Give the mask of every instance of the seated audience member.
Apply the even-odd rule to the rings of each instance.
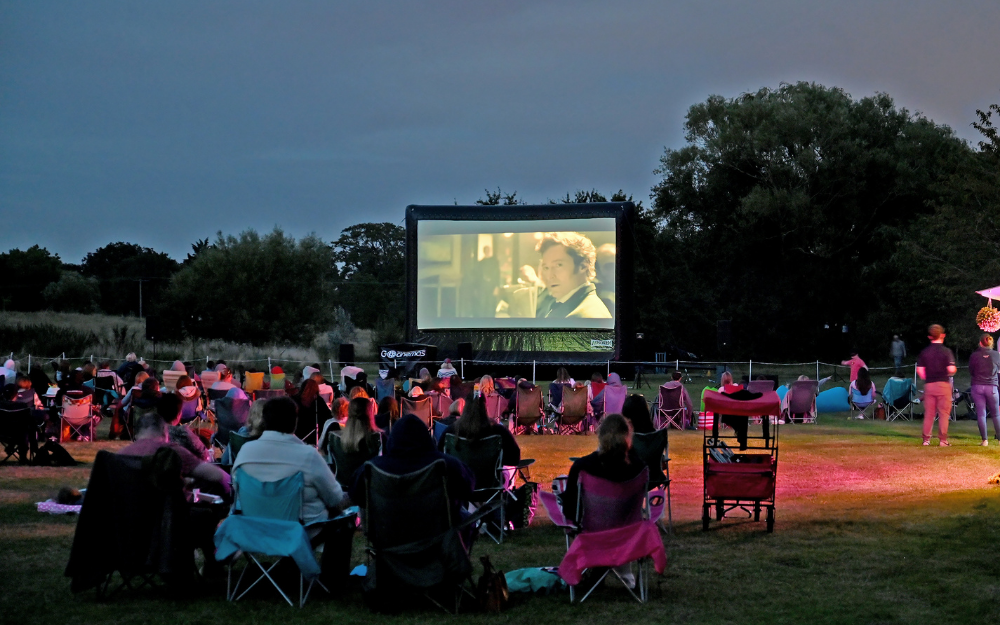
[[[857,373],[857,378],[849,384],[849,389],[853,389],[861,397],[867,396],[874,386],[867,368],[862,366]],[[808,380],[808,376],[800,376],[800,379],[804,378]]]
[[[749,417],[736,415],[727,415],[721,414],[719,417],[720,423],[728,425],[734,430],[741,451],[747,449]],[[732,375],[729,371],[724,371],[720,377],[720,393],[731,394],[744,390],[743,385],[735,384]]]
[[[664,384],[664,388],[671,390],[681,388],[681,399],[684,412],[681,424],[686,430],[692,422],[694,417],[694,407],[691,398],[682,381],[683,375],[680,371],[674,371],[671,375],[671,381]]]
[[[118,368],[117,373],[125,388],[130,387],[135,383],[135,379],[137,374],[145,370],[137,361],[137,357],[135,353],[129,353],[126,357],[125,362]]]
[[[370,397],[364,386],[352,386],[348,392],[347,396],[348,400],[353,400],[357,398],[369,399]]]
[[[247,438],[249,440],[257,440],[263,431],[263,408],[266,402],[259,399],[251,404],[246,423],[239,429],[236,433]],[[231,446],[227,445],[220,459],[220,464],[225,465],[232,465]]]
[[[321,447],[327,443],[329,431],[341,431],[346,424],[349,413],[349,404],[351,400],[343,396],[335,398],[332,404],[329,418],[324,422],[320,437]]]
[[[23,374],[17,374],[16,377],[8,382],[16,385],[16,397],[14,401],[25,404],[30,408],[34,410],[42,410],[43,406],[38,395],[32,386],[32,382],[30,378]]]
[[[233,397],[237,399],[248,399],[247,395],[235,382],[232,371],[227,367],[224,364],[221,369],[217,369],[219,376],[219,380],[211,385],[211,390],[223,390],[227,391],[227,397]]]
[[[128,409],[132,402],[140,396],[143,382],[150,377],[145,371],[141,371],[134,377],[133,385],[126,393],[121,404],[122,410]]]
[[[655,427],[652,420],[648,404],[642,395],[633,393],[628,396],[623,404],[622,413],[625,418],[632,424],[633,432],[643,434],[655,432]]]
[[[348,417],[340,435],[344,451],[350,454],[357,454],[369,457],[385,446],[385,435],[375,424],[376,408],[375,401],[368,398],[357,398],[350,401],[348,405]]]
[[[440,459],[445,461],[447,490],[452,502],[454,519],[462,518],[462,510],[471,497],[475,484],[474,476],[469,468],[458,459],[438,451],[425,423],[417,416],[409,414],[400,418],[392,428],[383,454],[369,461],[380,470],[395,475],[402,475],[419,470]],[[351,500],[360,507],[366,507],[366,486],[363,465],[356,471],[350,493]]]
[[[399,404],[395,397],[390,396],[384,398],[379,402],[376,417],[376,425],[384,431],[388,431],[391,427],[400,417],[400,411]]]
[[[108,377],[112,379],[112,390],[118,393],[121,393],[125,387],[124,383],[120,376],[115,371],[111,369],[111,365],[110,361],[101,361],[98,365],[96,373],[96,378],[101,378]]]
[[[453,424],[460,418],[467,403],[465,399],[456,399],[450,403],[448,415],[439,421],[448,427]]]
[[[441,379],[448,378],[457,374],[457,371],[453,365],[450,358],[446,358],[442,364],[436,375],[436,377]]]
[[[53,370],[53,373],[56,384],[61,388],[69,381],[69,363],[66,361],[58,361],[54,360],[50,364]]]
[[[156,403],[156,412],[168,426],[168,439],[173,444],[183,447],[202,460],[211,462],[214,458],[201,439],[189,428],[181,423],[183,401],[180,396],[174,393],[163,393]]]
[[[31,410],[30,416],[23,413],[27,403],[18,401],[18,386],[14,384],[5,384],[0,391],[0,408],[11,412],[2,416],[5,421],[4,428],[9,438],[6,453],[17,452],[20,464],[28,464],[29,456],[34,457],[38,450],[38,426],[45,421],[45,412],[40,410]]]
[[[31,367],[28,376],[31,381],[31,386],[39,397],[46,395],[52,383],[47,375],[40,366],[35,365]]]
[[[422,387],[418,385],[414,385],[410,390],[408,394],[411,399],[416,399],[421,397],[425,395],[424,391]]]
[[[325,544],[321,561],[321,576],[327,584],[346,577],[349,568],[351,545],[355,529],[354,524],[325,524],[318,526],[308,526],[337,515],[347,502],[343,492],[326,462],[314,446],[303,443],[296,435],[298,406],[291,397],[278,397],[265,401],[262,414],[264,430],[259,438],[243,445],[233,464],[233,475],[241,470],[251,477],[262,482],[277,481],[301,472],[304,483],[301,516],[313,545]]]
[[[424,391],[430,390],[433,379],[428,369],[426,368],[421,368],[419,372],[418,378],[416,385]]]
[[[148,456],[154,454],[158,448],[169,446],[179,454],[181,462],[181,472],[184,477],[190,477],[204,482],[210,485],[214,485],[223,493],[227,495],[230,491],[230,476],[215,465],[204,461],[184,447],[170,441],[168,437],[168,426],[157,411],[139,417],[136,426],[135,441],[120,450],[118,454],[134,456]]]
[[[331,410],[319,394],[319,385],[315,380],[309,379],[304,384],[300,393],[296,398],[298,402],[298,423],[295,434],[301,439],[307,437],[310,432],[316,432],[318,424],[324,424],[332,418]]]
[[[176,392],[185,402],[192,401],[200,397],[200,391],[195,382],[188,375],[184,375],[177,379],[175,387]]]
[[[83,375],[84,382],[88,382],[94,379],[96,374],[97,368],[95,364],[91,362],[86,362],[80,369]]]
[[[175,360],[172,364],[169,370],[176,372],[182,372],[186,374],[187,370],[183,362],[179,360]]]
[[[154,376],[150,375],[142,381],[139,394],[132,401],[132,406],[136,409],[145,411],[154,409],[161,395],[159,381]]]
[[[486,410],[485,399],[481,397],[465,403],[462,413],[460,418],[445,430],[438,444],[440,450],[444,450],[445,438],[446,434],[454,434],[462,438],[473,440],[478,440],[491,436],[497,435],[501,437],[503,453],[502,462],[503,466],[516,467],[521,460],[521,451],[515,438],[507,427],[491,421]]]
[[[487,397],[496,393],[495,384],[493,379],[490,375],[485,375],[480,378],[478,386],[479,387],[478,394],[484,397]]]
[[[55,396],[53,404],[49,410],[49,418],[51,423],[59,424],[60,414],[64,399],[67,394],[72,398],[77,399],[93,395],[95,389],[85,384],[82,371],[79,368],[71,373],[67,379],[61,384],[59,389]]]
[[[185,448],[168,441],[167,426],[158,413],[152,412],[139,418],[136,425],[136,441],[119,450],[118,454],[129,456],[151,456],[162,447],[170,447],[180,457],[181,476],[194,479],[194,487],[223,496],[228,499],[231,491],[230,476],[216,465],[201,460]],[[215,559],[214,533],[219,520],[215,511],[191,509],[190,524],[194,545],[203,551],[205,562],[204,574],[208,576],[220,575],[224,568]]]
[[[646,466],[632,447],[633,430],[630,421],[620,414],[609,414],[604,417],[598,427],[598,450],[577,460],[572,464],[568,477],[566,488],[559,496],[564,512],[569,519],[575,518],[579,491],[578,485],[580,472],[584,471],[593,476],[615,482],[625,482],[638,476]]]

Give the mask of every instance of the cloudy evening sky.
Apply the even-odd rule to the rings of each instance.
[[[995,0],[810,2],[794,1],[726,2],[443,2],[247,1],[0,1],[0,250],[42,244],[70,263],[111,240],[140,243],[182,258],[197,238],[279,226],[297,236],[314,231],[328,241],[357,221],[401,221],[407,203],[471,203],[498,186],[536,203],[581,189],[630,192],[646,203],[664,147],[681,147],[686,109],[711,94],[730,96],[801,79],[843,88],[856,97],[887,91],[899,106],[922,113],[972,141],[975,109],[1000,101],[1000,3]]]

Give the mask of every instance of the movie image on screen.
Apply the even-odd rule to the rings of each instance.
[[[417,222],[417,327],[422,330],[463,328],[502,329],[550,328],[571,329],[615,329],[616,219],[603,217],[512,221],[468,221],[422,220]]]

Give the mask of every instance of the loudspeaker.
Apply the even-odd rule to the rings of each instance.
[[[339,344],[339,356],[338,360],[341,366],[353,366],[355,358],[354,345],[352,344]]]
[[[461,342],[457,344],[458,350],[458,358],[466,360],[473,360],[472,342]]]
[[[162,320],[158,315],[147,315],[145,318],[145,336],[146,340],[153,341],[162,340],[166,337],[162,336],[164,331]]]
[[[717,342],[718,350],[721,352],[727,351],[731,347],[732,339],[732,325],[731,320],[717,320]]]

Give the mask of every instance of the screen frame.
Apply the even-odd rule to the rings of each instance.
[[[615,345],[613,352],[606,353],[613,360],[619,360],[631,354],[634,303],[633,272],[633,226],[636,208],[632,202],[607,202],[603,203],[530,205],[503,206],[409,205],[406,209],[406,323],[407,341],[439,343],[445,352],[452,342],[463,342],[492,333],[512,335],[544,332],[550,330],[565,333],[593,333],[594,329],[566,328],[487,328],[417,329],[418,262],[417,257],[417,224],[421,221],[528,221],[537,220],[611,218],[615,219],[616,265],[616,312],[613,332]],[[581,356],[595,357],[597,353],[559,352],[547,352],[541,356],[580,360]]]

